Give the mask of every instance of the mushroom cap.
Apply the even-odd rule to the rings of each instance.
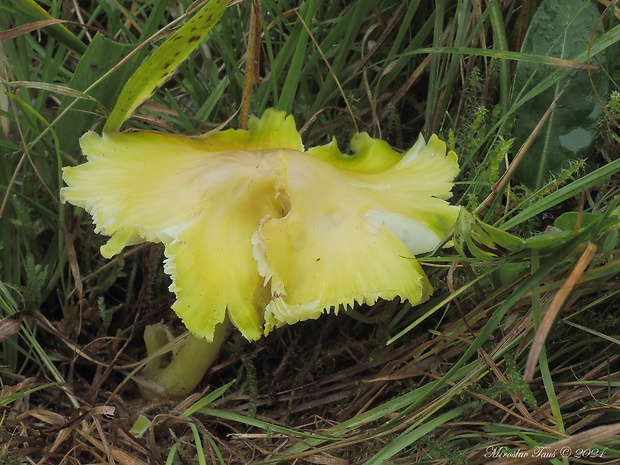
[[[166,257],[163,269],[173,278],[170,288],[177,296],[173,308],[194,335],[212,340],[215,326],[228,317],[247,339],[254,340],[278,326],[321,316],[324,312],[358,304],[373,304],[380,298],[390,300],[398,297],[415,305],[429,298],[432,288],[414,255],[434,250],[457,220],[458,208],[447,203],[458,167],[456,158],[435,135],[426,143],[422,137],[404,155],[392,150],[386,142],[357,133],[351,142],[354,155],[342,155],[335,141],[305,151],[291,115],[268,109],[261,119],[250,117],[247,130],[227,130],[202,138],[150,132],[134,132],[111,135],[88,132],[79,140],[88,163],[62,169],[66,187],[61,190],[61,199],[86,209],[92,216],[97,232],[111,237],[100,251],[109,258],[126,246],[147,241],[164,243]]]

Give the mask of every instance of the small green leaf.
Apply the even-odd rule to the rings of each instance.
[[[524,247],[525,242],[520,238],[483,222],[463,208],[461,208],[455,229],[454,242],[454,246],[462,255],[475,257],[482,259],[492,258],[505,255],[519,251]]]
[[[129,431],[130,435],[131,434],[138,439],[143,437],[145,433],[149,430],[151,426],[151,422],[148,418],[141,414],[137,418]]]
[[[568,70],[552,87],[525,102],[515,112],[516,119],[514,127],[515,147],[519,147],[531,133],[555,97],[569,80],[570,82],[549,120],[536,139],[516,171],[516,180],[533,189],[539,189],[551,177],[558,173],[572,161],[583,158],[592,144],[596,131],[598,120],[603,111],[595,94],[606,94],[608,83],[604,72],[591,71],[592,84],[587,71],[580,69]],[[544,0],[531,20],[521,51],[527,54],[551,56],[564,59],[572,59],[587,50],[591,39],[599,38],[603,33],[598,10],[592,2],[553,0]],[[517,103],[551,71],[549,67],[521,60],[517,65],[514,81],[513,104]],[[590,64],[596,66],[604,63],[603,53],[590,58]]]
[[[117,132],[125,120],[131,116],[135,109],[150,97],[156,89],[162,85],[175,71],[178,66],[182,63],[201,42],[221,17],[228,4],[227,0],[209,0],[207,4],[202,8],[183,26],[166,40],[134,73],[123,88],[115,105],[104,127],[104,132]]]

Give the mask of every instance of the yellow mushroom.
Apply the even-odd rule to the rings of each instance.
[[[457,220],[458,208],[447,203],[458,168],[455,152],[446,152],[445,144],[433,135],[427,144],[422,137],[404,155],[392,150],[386,142],[358,133],[352,140],[353,155],[342,155],[335,142],[305,151],[292,117],[275,110],[267,110],[261,118],[250,118],[247,130],[228,130],[200,138],[150,132],[134,132],[111,135],[89,132],[81,138],[81,147],[89,162],[63,170],[62,200],[86,209],[92,216],[97,232],[111,237],[101,250],[107,258],[121,251],[125,246],[147,241],[164,243],[166,259],[163,267],[171,277],[176,300],[173,308],[194,337],[212,342],[216,326],[228,318],[248,340],[255,340],[275,327],[317,317],[323,313],[357,304],[372,304],[380,298],[405,300],[414,305],[426,300],[433,290],[414,255],[434,250]]]

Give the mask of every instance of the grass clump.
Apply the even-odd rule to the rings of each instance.
[[[161,268],[162,248],[151,244],[137,246],[107,262],[98,253],[103,240],[95,234],[84,212],[59,203],[60,168],[82,162],[76,138],[88,129],[100,130],[124,83],[153,49],[190,6],[190,2],[128,2],[122,7],[104,2],[82,2],[76,11],[56,1],[41,2],[42,11],[16,0],[0,7],[0,131],[0,316],[0,378],[0,460],[9,463],[288,463],[496,463],[522,451],[521,463],[538,463],[534,450],[556,451],[549,463],[577,460],[611,464],[620,457],[620,356],[618,211],[619,177],[617,26],[613,10],[600,10],[603,35],[563,62],[522,51],[523,37],[540,2],[530,2],[530,10],[493,2],[477,7],[469,2],[302,2],[260,2],[259,33],[250,31],[250,2],[232,2],[210,36],[133,117],[133,126],[193,135],[209,132],[224,122],[240,127],[238,111],[247,100],[249,112],[258,115],[271,106],[294,114],[307,147],[331,139],[347,140],[356,129],[387,139],[400,150],[411,146],[419,134],[439,133],[459,155],[461,170],[454,200],[474,214],[475,222],[457,232],[452,242],[477,244],[477,249],[449,247],[421,259],[436,290],[431,300],[417,308],[391,301],[356,310],[360,317],[343,313],[281,329],[252,345],[233,335],[199,391],[180,400],[143,401],[133,380],[146,355],[140,341],[144,327],[162,321],[182,332],[170,308],[169,283]],[[513,144],[516,112],[523,102],[510,97],[515,62],[523,61],[548,70],[536,93],[561,73],[587,68],[587,51],[607,54],[598,71],[606,74],[610,92],[597,103],[606,107],[595,139],[585,156],[570,161],[534,190],[510,178],[510,165],[523,149],[521,164],[536,163],[536,154]],[[248,65],[247,43],[259,40],[257,65]],[[498,230],[523,241],[519,247],[490,247],[506,239]],[[43,27],[44,12],[67,23]],[[543,342],[532,360],[529,353],[536,338]],[[247,99],[246,74],[255,73]],[[489,236],[486,246],[470,241]],[[573,455],[559,456],[565,446]]]

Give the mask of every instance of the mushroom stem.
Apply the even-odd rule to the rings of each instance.
[[[191,334],[187,336],[183,345],[170,353],[160,350],[175,340],[167,326],[163,324],[150,325],[145,328],[144,339],[147,351],[150,359],[145,366],[143,373],[150,382],[151,386],[140,386],[141,392],[144,397],[151,398],[155,396],[183,397],[192,392],[200,382],[210,367],[217,358],[228,328],[228,319],[215,327],[213,339],[210,343],[204,338],[198,338]]]

